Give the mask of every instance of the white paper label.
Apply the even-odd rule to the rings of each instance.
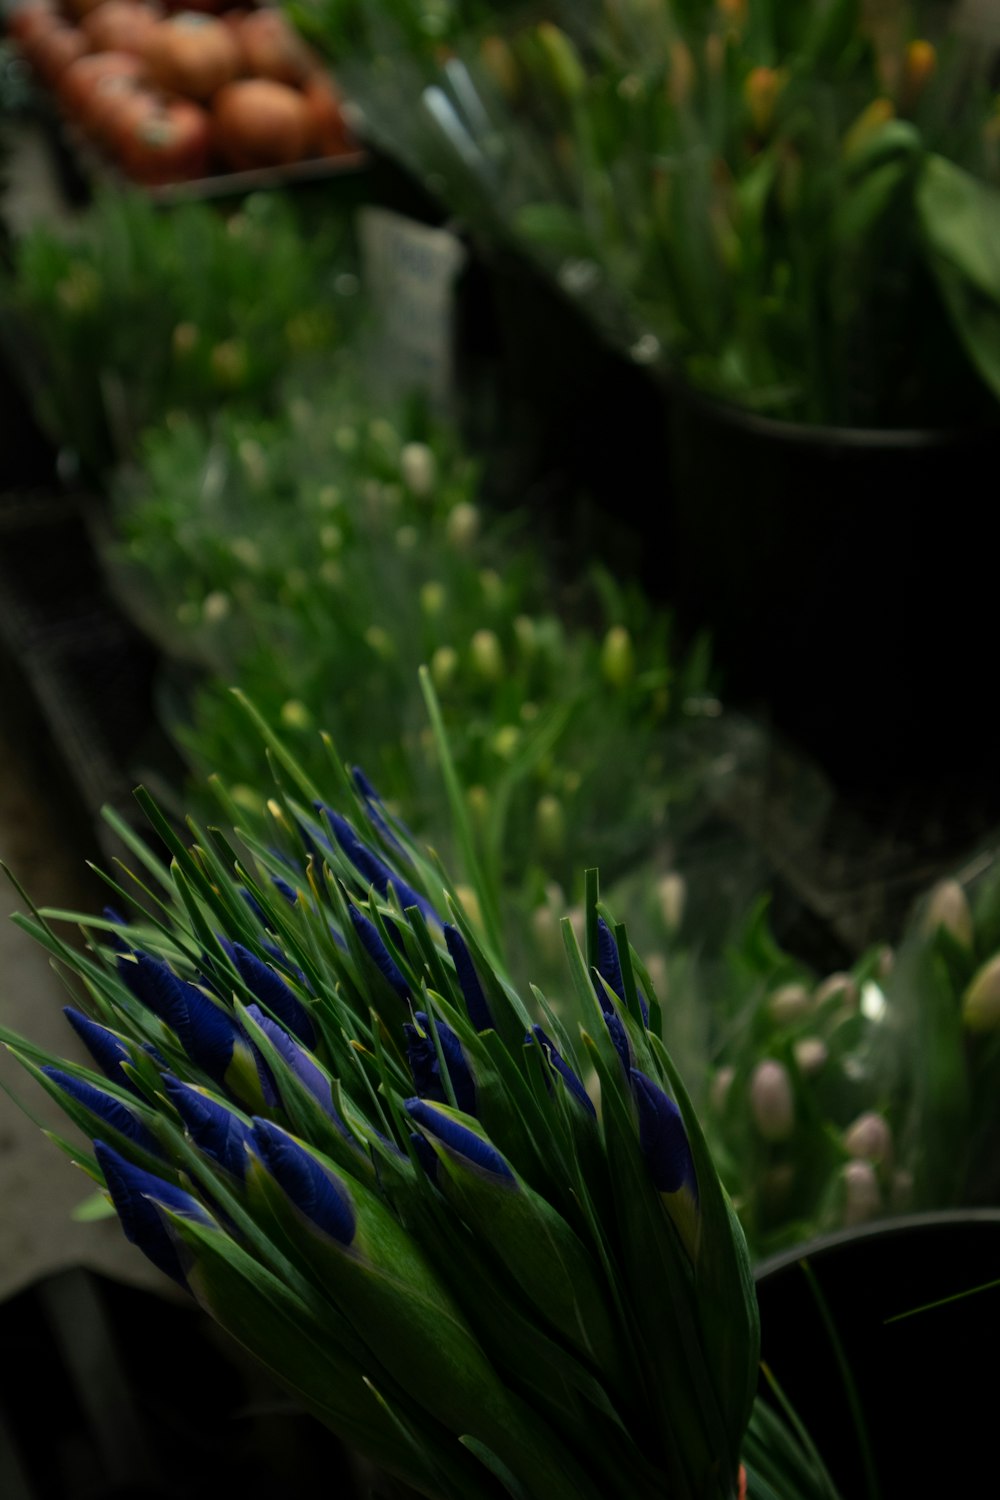
[[[378,314],[383,343],[384,369],[398,391],[421,389],[437,402],[446,402],[451,395],[453,379],[454,282],[466,256],[459,238],[447,230],[433,229],[382,207],[364,207],[359,218],[365,284]]]

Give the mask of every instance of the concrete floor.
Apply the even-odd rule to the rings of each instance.
[[[5,1090],[12,1090],[48,1125],[75,1139],[75,1128],[5,1050],[0,1048],[0,1189],[0,1299],[48,1272],[71,1265],[85,1265],[130,1282],[161,1287],[165,1280],[124,1238],[115,1219],[86,1224],[74,1223],[70,1212],[91,1192],[91,1184],[19,1109]],[[58,810],[49,806],[34,775],[27,749],[15,744],[0,703],[0,855],[38,904],[94,911],[100,907],[100,893],[90,879],[83,860],[96,854],[67,843]],[[19,906],[17,894],[0,875],[0,1021],[63,1056],[83,1057],[75,1036],[61,1013],[69,998],[46,953],[5,918]]]

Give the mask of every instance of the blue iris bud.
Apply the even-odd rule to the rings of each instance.
[[[133,994],[175,1032],[189,1056],[213,1078],[222,1081],[230,1065],[239,1036],[238,1028],[230,1016],[199,989],[176,975],[165,962],[138,951],[134,961],[123,958],[118,959],[118,973]]]
[[[126,1104],[92,1084],[52,1066],[43,1066],[41,1071],[69,1097],[86,1108],[99,1119],[145,1151],[155,1155],[163,1154],[158,1142],[139,1117]]]
[[[333,1106],[330,1082],[307,1051],[283,1028],[266,1015],[255,1005],[251,1005],[246,1012],[262,1030],[293,1074],[334,1122],[347,1140],[354,1144],[353,1138],[337,1114]]]
[[[673,1194],[686,1190],[697,1203],[698,1192],[693,1159],[681,1113],[675,1102],[656,1084],[639,1070],[632,1069],[630,1075],[639,1118],[640,1146],[655,1187],[662,1193]]]
[[[439,1060],[430,1026],[435,1027],[458,1109],[467,1114],[475,1114],[476,1086],[469,1064],[456,1032],[442,1020],[430,1020],[424,1011],[415,1014],[416,1025],[404,1024],[407,1056],[417,1093],[422,1098],[444,1103],[448,1101],[441,1077]]]
[[[271,875],[271,881],[274,886],[290,905],[295,905],[298,900],[298,893],[290,884],[281,877],[276,875]],[[266,921],[263,925],[267,926]]]
[[[106,940],[109,946],[116,952],[120,954],[126,954],[132,951],[130,947],[123,939],[114,934],[106,934]],[[124,928],[128,926],[126,919],[114,908],[106,905],[103,909],[102,914],[107,921],[112,922],[117,926]]]
[[[140,1248],[155,1265],[187,1290],[187,1281],[177,1243],[157,1209],[158,1204],[197,1222],[214,1228],[214,1222],[194,1197],[172,1184],[135,1166],[98,1138],[94,1143],[96,1156],[127,1239]]]
[[[108,1079],[141,1098],[139,1091],[123,1070],[122,1063],[132,1064],[133,1059],[125,1043],[113,1032],[71,1006],[66,1006],[63,1012],[99,1067]]]
[[[261,926],[265,928],[270,927],[267,915],[252,892],[244,887],[238,887],[239,893]]]
[[[327,820],[341,849],[369,886],[373,886],[384,899],[391,883],[404,910],[410,907],[417,907],[425,917],[433,920],[440,926],[440,920],[429,901],[418,893],[358,838],[350,824],[342,817],[321,803],[316,803],[316,809]]]
[[[246,1150],[251,1131],[237,1115],[218,1101],[169,1074],[163,1074],[163,1080],[168,1096],[178,1111],[195,1145],[235,1177],[242,1180],[246,1169]]]
[[[271,1105],[278,1101],[273,1084],[264,1065],[231,1016],[197,987],[179,978],[164,961],[137,951],[134,960],[118,958],[118,973],[132,993],[175,1032],[188,1056],[214,1080],[241,1093],[250,1085],[259,1091],[265,1103]],[[237,1075],[243,1079],[242,1090],[237,1081]]]
[[[627,1075],[630,1072],[634,1059],[629,1038],[622,1019],[613,1006],[608,1002],[606,1007],[603,1011],[604,1020],[611,1040]]]
[[[477,974],[468,948],[459,930],[447,923],[444,927],[445,941],[456,970],[456,974],[464,999],[469,1020],[478,1032],[494,1028],[494,1022],[481,984]]]
[[[306,1008],[280,976],[243,945],[220,938],[221,945],[250,991],[291,1031],[308,1046],[316,1045],[316,1031]]]
[[[355,906],[350,905],[348,909],[353,926],[363,946],[389,984],[403,1001],[410,1001],[410,990],[406,980],[385,945],[374,923]]]
[[[621,1002],[625,1004],[625,991],[619,952],[615,938],[604,919],[598,916],[598,950],[596,967],[599,975],[604,979]],[[644,1025],[648,1026],[649,1018],[648,1004],[641,991],[637,991],[640,1008]],[[607,996],[602,987],[598,984],[595,988],[602,1007],[605,1011],[608,1005]]]
[[[506,1182],[517,1183],[514,1175],[507,1163],[493,1145],[437,1106],[418,1098],[405,1100],[405,1108],[414,1122],[461,1159],[465,1164]]]
[[[438,1162],[436,1154],[424,1135],[419,1132],[410,1132],[410,1138],[416,1157],[427,1176],[433,1181],[437,1182]]]
[[[297,1210],[322,1232],[346,1246],[352,1243],[356,1230],[356,1214],[348,1189],[338,1177],[283,1129],[265,1120],[255,1119],[251,1138],[253,1147],[266,1169],[277,1182]]]
[[[590,1114],[596,1117],[596,1109],[581,1080],[574,1070],[567,1064],[541,1026],[536,1024],[525,1036],[525,1042],[529,1044],[537,1043],[548,1065],[545,1076],[550,1092],[553,1087],[551,1072],[557,1073],[570,1093],[584,1108]]]
[[[367,815],[375,828],[382,836],[407,862],[412,863],[411,858],[392,830],[382,810],[384,806],[383,799],[366,776],[360,767],[355,766],[351,769],[354,783],[364,802]],[[403,825],[405,833],[409,834],[409,830]]]

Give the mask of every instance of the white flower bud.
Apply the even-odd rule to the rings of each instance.
[[[810,1010],[810,996],[804,985],[797,983],[790,983],[780,987],[772,993],[767,1002],[767,1010],[770,1017],[778,1027],[792,1025],[804,1019]]]
[[[890,945],[884,945],[879,952],[876,965],[876,977],[883,982],[891,976],[895,966],[895,953]]]
[[[730,1065],[724,1065],[718,1069],[712,1080],[710,1088],[710,1102],[714,1110],[720,1114],[724,1112],[735,1076],[735,1068]]]
[[[437,481],[437,466],[434,453],[427,445],[420,443],[408,443],[403,448],[400,455],[400,470],[404,483],[415,496],[422,499],[428,498],[433,492]]]
[[[812,999],[813,1007],[818,1010],[837,997],[844,1008],[852,1012],[857,1010],[860,1000],[858,987],[851,975],[843,972],[833,972],[816,987]]]
[[[686,881],[678,872],[670,872],[661,877],[657,884],[657,898],[661,918],[666,931],[671,935],[677,934],[683,921],[687,895]]]
[[[972,949],[974,934],[972,913],[965,891],[958,881],[950,878],[939,882],[932,891],[923,917],[922,930],[926,936],[931,937],[943,926],[963,948]]]
[[[790,1079],[786,1068],[776,1060],[768,1059],[758,1064],[751,1077],[749,1094],[751,1114],[758,1132],[765,1141],[776,1143],[788,1140],[794,1132],[795,1124],[794,1098]]]
[[[856,1160],[848,1163],[843,1167],[841,1174],[844,1190],[843,1223],[845,1227],[855,1227],[877,1216],[881,1206],[881,1196],[875,1171],[869,1162]]]
[[[823,1069],[828,1059],[828,1047],[819,1037],[807,1036],[796,1041],[793,1049],[796,1063],[801,1073],[807,1077],[813,1076]]]
[[[207,624],[216,624],[227,618],[231,612],[231,600],[228,594],[222,591],[217,590],[209,593],[202,602],[202,617]]]
[[[868,1161],[876,1165],[884,1165],[891,1155],[892,1135],[889,1125],[882,1116],[874,1112],[865,1112],[857,1118],[844,1133],[843,1142],[845,1148],[851,1157]]]
[[[459,551],[466,551],[475,541],[479,531],[479,513],[476,507],[469,502],[461,502],[453,508],[448,517],[445,528],[447,540]]]

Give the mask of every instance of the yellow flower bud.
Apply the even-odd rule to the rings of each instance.
[[[491,741],[492,749],[501,759],[510,760],[515,756],[521,744],[522,736],[521,729],[517,725],[509,724],[500,727],[493,736]]]
[[[767,135],[773,122],[776,106],[785,82],[785,76],[782,70],[762,66],[752,69],[745,80],[743,89],[745,102],[756,134],[761,138]]]
[[[974,934],[972,913],[965,891],[959,882],[953,879],[946,879],[939,882],[931,892],[921,926],[925,935],[931,937],[943,926],[963,948],[972,949]]]
[[[181,358],[191,353],[197,345],[200,336],[198,328],[191,322],[182,322],[174,328],[172,338],[172,345],[175,356]]]
[[[312,727],[313,719],[308,709],[300,700],[290,699],[283,704],[280,713],[281,722],[285,728],[297,730],[306,730]]]
[[[470,649],[472,664],[478,675],[485,681],[495,683],[500,681],[504,674],[504,661],[502,647],[498,637],[492,630],[482,629],[475,632],[470,643]]]
[[[455,889],[455,893],[462,908],[472,925],[481,931],[483,926],[481,908],[478,898],[474,890],[466,885],[457,885]]]
[[[907,48],[903,67],[900,91],[900,107],[906,112],[912,111],[917,105],[936,71],[937,65],[937,56],[935,48],[929,41],[918,39],[911,42]]]
[[[962,1017],[965,1024],[971,1031],[986,1031],[996,1029],[1000,1024],[1000,954],[997,954],[977,971],[965,992],[962,1002]]]
[[[895,110],[892,100],[885,96],[874,98],[859,115],[845,133],[842,144],[842,153],[845,159],[857,154],[877,131],[895,117]]]
[[[202,616],[205,622],[209,624],[219,623],[230,615],[232,604],[229,595],[222,591],[216,590],[209,593],[205,598],[202,605]]]
[[[566,823],[564,810],[559,798],[547,793],[536,803],[535,818],[536,832],[540,849],[544,855],[557,856],[562,853],[565,843]]]
[[[479,575],[479,581],[486,603],[493,608],[497,607],[503,602],[504,592],[504,584],[500,575],[495,569],[483,569]]]
[[[419,538],[418,530],[410,524],[397,529],[395,541],[400,551],[413,551],[417,545]]]
[[[442,583],[435,581],[429,581],[423,585],[420,591],[420,603],[422,611],[428,616],[433,618],[441,614],[447,604],[447,595]]]
[[[243,783],[236,783],[230,789],[229,793],[232,800],[236,805],[257,815],[261,813],[263,805],[263,800],[255,788]]]
[[[484,65],[503,94],[510,100],[518,94],[520,80],[518,66],[510,47],[499,35],[491,35],[484,38],[480,45],[480,54]]]
[[[581,97],[586,85],[586,75],[576,47],[565,32],[551,22],[541,22],[536,29],[536,36],[542,47],[548,66],[550,77],[557,90],[569,102]]]
[[[668,100],[676,107],[681,107],[691,97],[697,78],[694,60],[689,47],[680,38],[675,38],[670,45],[670,53],[666,87]]]
[[[616,625],[609,629],[602,645],[600,662],[603,677],[612,687],[623,688],[631,681],[635,672],[635,660],[633,644],[630,634],[624,626]]]
[[[391,635],[384,627],[377,625],[372,625],[364,632],[364,638],[370,649],[383,660],[390,660],[395,654],[395,647]]]
[[[459,660],[458,653],[450,646],[441,646],[434,651],[430,664],[431,675],[435,686],[440,690],[446,689],[452,681],[459,666]]]
[[[534,621],[528,615],[518,615],[513,622],[515,638],[520,649],[527,658],[534,654],[537,644],[537,633]]]
[[[211,356],[211,367],[213,376],[218,386],[224,389],[234,390],[240,388],[247,378],[249,363],[245,345],[239,340],[232,339],[221,342],[213,348]]]

